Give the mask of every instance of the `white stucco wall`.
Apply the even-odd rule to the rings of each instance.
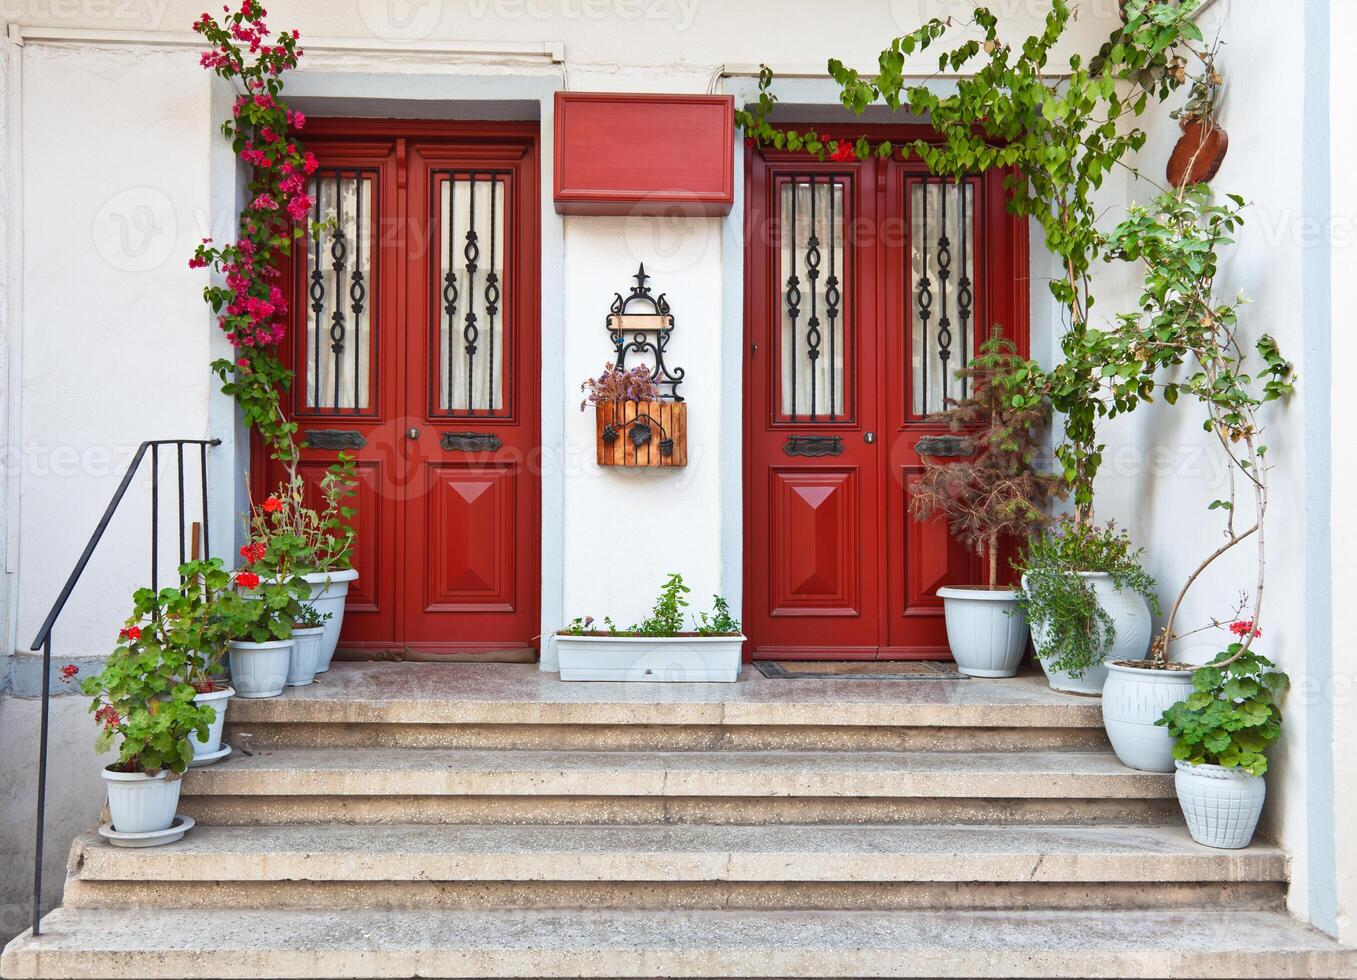
[[[1317,433],[1315,407],[1328,397],[1329,361],[1315,335],[1327,332],[1328,300],[1313,266],[1328,263],[1326,216],[1312,210],[1328,189],[1308,155],[1326,155],[1322,136],[1307,128],[1303,101],[1317,96],[1302,84],[1307,68],[1307,19],[1262,17],[1241,0],[1219,0],[1200,21],[1204,34],[1227,40],[1219,63],[1227,82],[1219,115],[1232,144],[1213,186],[1219,195],[1238,193],[1252,203],[1237,245],[1229,250],[1219,278],[1220,295],[1244,294],[1252,300],[1242,314],[1241,333],[1251,340],[1270,332],[1299,371],[1298,396],[1263,413],[1271,464],[1271,503],[1266,525],[1268,566],[1260,649],[1291,674],[1295,687],[1288,701],[1284,737],[1273,754],[1264,830],[1284,843],[1294,856],[1291,906],[1300,916],[1311,914],[1315,869],[1326,876],[1332,867],[1332,823],[1313,821],[1316,798],[1335,775],[1317,764],[1314,724],[1326,738],[1334,707],[1328,645],[1316,631],[1316,591],[1329,589],[1318,568],[1313,522],[1321,517],[1314,494],[1328,491],[1328,433]],[[1128,422],[1107,427],[1108,464],[1100,481],[1098,515],[1125,521],[1141,546],[1168,602],[1197,563],[1223,540],[1219,517],[1205,510],[1209,501],[1228,495],[1227,472],[1218,444],[1200,428],[1204,414],[1193,404],[1143,406]],[[1248,542],[1223,559],[1194,586],[1180,614],[1179,632],[1230,614],[1242,591],[1253,591],[1256,551]],[[1158,182],[1179,130],[1171,119],[1160,118],[1138,160],[1143,171]],[[1146,200],[1156,192],[1144,181],[1128,185],[1130,199]],[[1186,639],[1182,648],[1227,639],[1220,633]],[[1102,301],[1103,317],[1129,307]],[[1249,498],[1241,497],[1241,520],[1251,513]],[[1329,548],[1328,532],[1321,530],[1318,548]]]
[[[144,438],[220,435],[219,489],[239,456],[230,414],[205,366],[222,343],[198,296],[205,279],[184,264],[197,238],[229,230],[232,172],[214,127],[223,93],[197,65],[196,47],[169,43],[201,13],[199,0],[150,0],[108,5],[52,1],[0,11],[32,29],[152,32],[98,43],[32,38],[11,53],[21,66],[19,103],[0,123],[23,173],[7,173],[4,187],[21,187],[22,229],[6,260],[18,322],[1,325],[22,386],[7,393],[6,410],[21,421],[9,450],[6,569],[14,583],[8,645],[25,647],[102,510],[130,450]],[[743,272],[718,219],[556,218],[544,189],[544,391],[543,441],[561,448],[545,505],[543,632],[578,614],[632,621],[645,612],[665,571],[683,572],[700,607],[719,590],[738,603],[738,532],[738,457],[721,459],[717,433],[739,415],[738,322],[728,298]],[[293,88],[311,98],[417,100],[433,115],[449,100],[513,99],[513,83],[587,90],[694,91],[738,87],[718,78],[721,68],[770,63],[782,72],[819,72],[830,54],[869,68],[884,41],[929,16],[965,11],[960,0],[854,0],[827,7],[815,0],[787,0],[776,7],[731,0],[439,0],[410,6],[379,1],[279,0],[269,6],[274,27],[296,27],[311,44]],[[1317,298],[1306,293],[1305,159],[1308,135],[1298,105],[1306,71],[1307,19],[1252,16],[1248,0],[1218,0],[1203,26],[1223,23],[1228,91],[1222,113],[1234,145],[1215,185],[1259,201],[1224,278],[1254,298],[1246,330],[1272,331],[1300,368],[1302,395],[1271,417],[1275,486],[1266,648],[1303,684],[1316,661],[1305,630],[1313,609],[1315,547],[1306,530],[1320,464],[1306,422],[1308,386],[1324,385],[1351,341],[1335,331],[1333,357],[1316,363],[1305,320]],[[594,462],[592,415],[578,413],[579,383],[609,356],[602,316],[642,260],[675,309],[672,361],[688,370],[690,467],[678,474],[601,472]],[[1198,417],[1181,405],[1177,410],[1148,409],[1107,429],[1109,460],[1100,484],[1099,512],[1125,521],[1143,545],[1167,595],[1212,539],[1204,503],[1219,494],[1194,448],[1202,442]],[[101,653],[146,573],[144,509],[121,514],[74,597],[57,639],[62,652]],[[1270,785],[1269,825],[1296,855],[1293,907],[1306,914],[1311,890],[1307,821],[1314,780],[1334,781],[1334,770],[1313,771],[1306,696],[1295,696]],[[561,42],[566,62],[446,53],[438,46],[468,39],[487,42]],[[1033,353],[1050,357],[1056,332],[1039,252],[1033,256]],[[1115,0],[1086,0],[1067,46],[1092,51],[1117,13]],[[1184,621],[1217,611],[1242,583],[1244,564],[1233,564],[1200,587]],[[1098,313],[1123,309],[1129,298],[1124,270],[1101,274]],[[1357,850],[1340,842],[1342,914],[1357,905]],[[1045,10],[1042,3],[999,4],[1015,37],[1031,31]],[[1141,155],[1146,172],[1158,174],[1176,132],[1166,121]],[[1336,299],[1353,288],[1349,244],[1331,256]],[[1350,758],[1357,731],[1341,702],[1335,758]],[[1149,192],[1119,176],[1103,190],[1111,207]],[[322,43],[326,37],[397,46],[390,51],[353,51]],[[1328,557],[1339,576],[1355,577],[1336,534]],[[1357,815],[1357,789],[1338,779],[1339,811]],[[1341,215],[1357,214],[1349,191],[1334,199]],[[216,517],[229,520],[237,502],[225,491]],[[550,119],[543,118],[544,164],[550,161]],[[1353,11],[1334,11],[1351,37]],[[1353,154],[1335,144],[1331,159],[1346,162]],[[1336,40],[1334,65],[1351,60]],[[1345,613],[1335,587],[1333,615]],[[1333,517],[1350,525],[1337,500]]]

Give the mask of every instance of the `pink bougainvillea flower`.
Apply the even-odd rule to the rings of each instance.
[[[255,210],[277,210],[278,205],[268,193],[262,193],[255,198],[250,207]]]

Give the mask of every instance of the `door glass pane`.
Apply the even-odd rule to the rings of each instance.
[[[791,178],[781,183],[779,211],[780,369],[779,420],[809,422],[843,420],[851,418],[851,334],[844,299],[847,288],[844,281],[846,216],[844,212],[846,182],[843,178],[817,175]]]
[[[435,200],[438,204],[438,274],[434,285],[437,322],[436,369],[430,375],[437,381],[433,401],[436,412],[449,415],[507,414],[509,378],[505,376],[506,345],[512,338],[506,326],[511,311],[506,304],[511,285],[505,281],[507,175],[499,172],[436,172]]]
[[[374,247],[372,212],[375,174],[361,171],[321,169],[312,178],[307,191],[314,200],[306,237],[298,244],[306,250],[305,281],[307,309],[296,321],[305,325],[299,347],[299,374],[305,377],[305,410],[318,413],[345,412],[361,413],[371,408],[372,309],[374,304],[372,267]]]
[[[972,181],[920,180],[910,182],[910,243],[911,415],[920,416],[942,411],[947,399],[965,396],[964,383],[955,373],[968,362],[973,345],[971,316],[974,297],[974,187]]]

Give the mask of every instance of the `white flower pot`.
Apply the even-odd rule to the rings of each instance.
[[[1110,573],[1080,572],[1079,576],[1090,583],[1102,608],[1112,620],[1115,634],[1111,646],[1105,653],[1105,660],[1142,660],[1148,652],[1152,623],[1149,607],[1144,598],[1134,591],[1118,589],[1113,585]],[[1066,671],[1054,669],[1040,655],[1046,650],[1047,630],[1043,624],[1032,623],[1031,628],[1033,643],[1051,687],[1059,691],[1082,694],[1100,694],[1107,676],[1107,668],[1101,664],[1089,668],[1078,678]],[[1024,589],[1028,579],[1024,576]]]
[[[292,634],[293,645],[288,669],[287,686],[304,686],[312,684],[320,662],[326,628],[322,627],[294,628]]]
[[[214,709],[215,718],[209,725],[207,739],[200,739],[195,735],[191,736],[195,759],[220,751],[223,728],[230,697],[236,693],[230,686],[207,693],[199,693],[194,696],[194,702],[200,705],[208,705]]]
[[[311,588],[311,598],[304,603],[323,613],[331,613],[330,618],[325,624],[316,673],[320,673],[328,670],[339,641],[349,584],[358,578],[358,572],[353,569],[341,569],[332,571],[308,573],[302,576]]]
[[[115,772],[105,768],[102,773],[105,780],[111,821],[115,830],[121,833],[143,833],[167,830],[175,820],[182,780],[165,769],[153,775],[138,772],[130,773]]]
[[[1265,798],[1265,779],[1240,770],[1211,765],[1192,765],[1183,761],[1176,761],[1175,788],[1190,834],[1197,842],[1210,847],[1236,849],[1248,847],[1256,828]]]
[[[980,677],[1009,677],[1015,674],[1026,646],[1028,632],[1025,618],[1016,601],[1016,589],[945,587],[936,592],[943,600],[949,647],[960,673]]]
[[[572,635],[559,634],[555,637],[560,667],[560,679],[564,681],[709,682],[735,682],[741,669],[743,635],[655,637]]]
[[[1107,666],[1108,675],[1102,691],[1102,711],[1105,728],[1115,752],[1124,765],[1137,770],[1166,773],[1174,771],[1173,740],[1166,727],[1154,724],[1168,707],[1186,698],[1193,691],[1191,670],[1159,670],[1140,668],[1109,662]]]
[[[233,640],[229,642],[229,658],[232,681],[238,697],[250,699],[274,697],[281,694],[287,682],[293,643],[290,639],[259,643]]]

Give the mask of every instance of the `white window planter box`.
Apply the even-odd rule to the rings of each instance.
[[[741,669],[744,635],[655,637],[558,634],[555,639],[559,658],[560,679],[566,681],[707,682],[735,682]]]

